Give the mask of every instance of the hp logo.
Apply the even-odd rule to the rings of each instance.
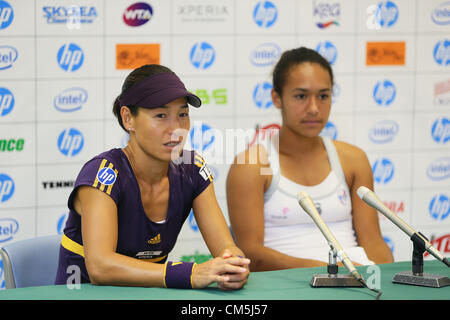
[[[11,198],[14,193],[15,187],[14,180],[13,182],[12,178],[5,174],[0,174],[0,203],[6,202],[7,201]]]
[[[58,50],[57,57],[57,61],[60,67],[65,71],[69,72],[73,72],[77,70],[82,66],[84,59],[84,54],[82,49],[77,45],[73,43],[65,44]]]
[[[385,241],[389,248],[391,252],[394,252],[394,243],[391,238],[384,236],[383,239]]]
[[[103,167],[97,174],[97,178],[100,183],[106,185],[111,185],[115,182],[116,178],[116,174],[114,170],[110,168],[106,167]]]
[[[0,87],[0,117],[5,116],[11,112],[14,107],[14,103],[15,101],[14,96],[11,92],[11,91],[6,88],[2,87]]]
[[[379,3],[375,12],[375,20],[378,25],[382,27],[389,28],[393,26],[396,22],[398,19],[399,14],[399,10],[396,4],[391,1],[387,1],[385,2],[381,2]]]
[[[64,213],[58,218],[57,223],[57,227],[56,225],[57,233],[59,234],[63,234],[63,233],[67,219],[68,219],[68,213]]]
[[[14,17],[14,13],[12,8],[8,2],[0,0],[0,30],[3,29],[7,28],[12,22]]]
[[[437,43],[434,48],[433,55],[436,63],[442,66],[446,66],[450,64],[450,40],[442,40]]]
[[[193,66],[198,69],[206,69],[210,67],[214,63],[215,57],[215,51],[213,47],[209,43],[205,42],[195,43],[192,48],[190,54],[190,60]]]
[[[271,96],[272,84],[271,84],[267,82],[261,82],[263,83],[258,83],[255,87],[253,91],[253,100],[256,105],[259,109],[266,109],[270,108],[273,104]]]
[[[190,141],[192,148],[200,152],[202,152],[210,148],[215,140],[215,136],[214,131],[210,126],[205,124],[196,125],[191,129],[190,134]]]
[[[316,48],[316,51],[324,57],[332,65],[336,62],[337,56],[337,49],[333,43],[329,41],[325,41],[319,43]]]
[[[193,210],[191,210],[189,215],[188,218],[188,223],[190,227],[194,232],[198,232],[199,230],[198,224],[197,223],[195,219],[195,217],[193,213]]]
[[[253,15],[253,19],[256,24],[260,27],[264,28],[268,28],[270,27],[276,22],[278,13],[276,6],[270,1],[262,1],[258,2],[254,9]]]
[[[436,119],[432,126],[431,131],[431,135],[433,140],[438,143],[446,144],[450,139],[450,119],[449,119],[445,117],[438,117],[440,118]]]
[[[385,184],[389,183],[392,179],[393,178],[395,169],[393,164],[392,161],[386,158],[382,158],[376,160],[372,167],[373,174],[375,182],[381,184]]]
[[[328,137],[334,140],[336,140],[338,135],[337,127],[331,122],[327,122],[326,126],[323,128],[320,134],[320,136]]]
[[[430,202],[429,207],[429,212],[432,218],[436,220],[443,220],[447,218],[449,216],[450,212],[450,201],[448,196],[441,194],[433,197]]]
[[[84,145],[84,139],[82,133],[76,129],[70,128],[71,129],[66,129],[61,132],[58,138],[58,142],[57,143],[59,151],[64,155],[70,157],[75,156],[80,153]]]
[[[395,100],[396,94],[396,88],[394,84],[390,81],[389,80],[386,80],[382,81],[378,81],[375,86],[373,90],[373,98],[376,103],[380,106],[388,106]]]

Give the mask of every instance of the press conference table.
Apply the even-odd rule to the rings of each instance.
[[[198,290],[105,286],[96,286],[89,284],[82,284],[79,289],[70,289],[65,285],[21,288],[0,290],[0,300],[190,300],[256,300],[260,301],[267,300],[374,300],[376,294],[368,289],[351,287],[341,288],[310,287],[310,281],[313,275],[326,273],[326,267],[318,267],[316,268],[304,268],[251,273],[247,284],[243,289],[235,291],[223,291],[214,286]],[[434,288],[392,283],[392,278],[396,272],[411,271],[411,262],[398,262],[380,265],[381,287],[382,294],[379,300],[450,300],[450,286]],[[446,267],[442,262],[425,260],[424,265],[424,272],[450,277],[450,268]],[[368,271],[367,266],[358,266],[358,270],[367,281],[373,273],[373,271]],[[340,268],[340,273],[347,273],[344,268]]]

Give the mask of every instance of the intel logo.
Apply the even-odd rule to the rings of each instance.
[[[434,23],[438,25],[446,25],[450,24],[450,1],[448,1],[440,4],[434,9],[432,10],[431,14],[431,18]]]
[[[3,218],[1,219],[0,220],[0,243],[2,243],[11,240],[16,233],[17,233],[19,228],[19,224],[15,219],[9,218]]]
[[[269,66],[274,64],[278,59],[280,55],[281,50],[277,44],[271,43],[265,43],[260,45],[252,51],[249,58],[251,63],[256,66]]]
[[[58,94],[54,99],[54,106],[58,111],[63,112],[73,112],[78,110],[82,108],[82,106],[86,103],[88,98],[88,94],[86,90],[79,88],[73,87],[75,88],[70,88],[63,91]]]
[[[11,46],[0,46],[0,70],[5,70],[11,68],[18,57],[18,53],[17,49]]]
[[[370,130],[369,133],[369,139],[374,143],[380,144],[385,143],[391,142],[399,132],[399,126],[395,121],[389,120],[378,121]]]
[[[450,157],[444,157],[433,160],[427,168],[427,175],[431,180],[438,181],[450,178]]]

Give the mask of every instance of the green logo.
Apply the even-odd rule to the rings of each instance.
[[[181,257],[181,261],[186,262],[194,262],[199,264],[207,261],[213,258],[211,254],[200,254],[198,250],[196,250],[193,255],[188,256],[190,255],[183,256]]]
[[[223,105],[227,104],[227,90],[226,88],[222,88],[220,89],[215,89],[210,92],[208,90],[204,89],[199,89],[195,90],[194,94],[196,94],[201,100],[203,105],[204,104],[211,104],[213,103],[217,105]]]
[[[0,152],[5,152],[18,151],[22,151],[24,147],[24,139],[22,138],[18,138],[20,139],[0,139]]]

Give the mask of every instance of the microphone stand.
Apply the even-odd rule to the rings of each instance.
[[[313,287],[364,287],[363,283],[362,283],[357,280],[350,274],[338,274],[338,268],[336,256],[332,247],[329,252],[329,262],[327,268],[327,274],[314,274],[312,280],[311,278],[310,285]]]
[[[446,286],[450,285],[450,281],[449,277],[435,274],[423,273],[423,254],[427,251],[424,240],[415,232],[411,237],[413,243],[412,266],[412,271],[406,271],[395,274],[392,280],[393,283],[397,283],[404,284],[420,286],[433,287],[437,288]],[[418,232],[424,239],[428,240],[424,235]]]

